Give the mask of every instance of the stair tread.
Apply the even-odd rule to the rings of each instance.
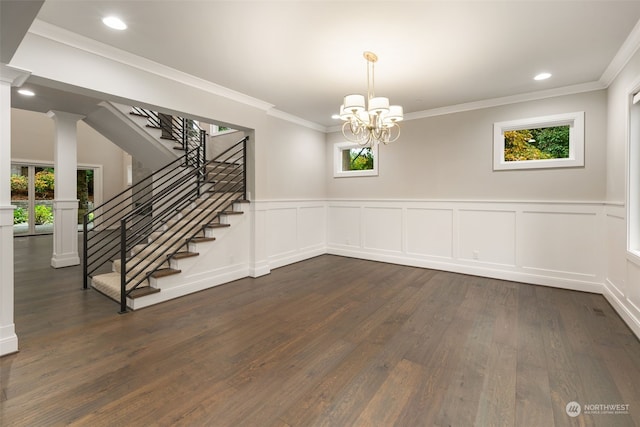
[[[241,211],[222,211],[221,214],[226,215],[237,215],[242,214],[245,212]]]
[[[121,279],[120,273],[113,272],[97,275],[92,277],[91,284],[92,288],[118,302],[120,301]],[[150,288],[150,286],[144,282],[132,292],[138,292],[138,297],[142,296],[142,292],[150,293],[157,292],[155,291],[143,291],[143,289]],[[128,287],[131,288],[134,283],[129,283]]]
[[[192,257],[199,256],[199,253],[197,252],[179,252],[171,256],[172,259],[182,259]]]
[[[131,292],[128,296],[128,297],[133,299],[142,297],[148,295],[160,292],[161,290],[157,288],[156,288],[148,286],[144,287],[141,287],[137,288]]]
[[[210,223],[203,226],[206,228],[223,228],[230,227],[230,224],[214,223]]]
[[[148,116],[147,115],[132,111],[130,112],[129,113],[129,114],[135,116],[148,118]]]
[[[161,127],[157,125],[146,124],[145,127],[155,129],[161,129]]]
[[[214,237],[196,237],[192,239],[191,238],[190,242],[197,243],[212,241],[216,240],[216,238]]]
[[[181,270],[179,270],[171,268],[163,268],[157,270],[149,276],[155,278],[159,278],[168,276],[181,273]]]

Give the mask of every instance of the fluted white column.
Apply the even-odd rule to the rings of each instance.
[[[77,216],[78,209],[77,188],[77,121],[83,119],[85,116],[59,111],[49,111],[47,115],[55,120],[54,160],[55,180],[55,195],[53,205],[54,228],[53,237],[53,253],[50,265],[55,268],[65,267],[80,264],[78,249],[78,239]]]
[[[11,190],[10,186],[11,164],[11,86],[21,86],[30,74],[29,72],[0,64],[0,356],[13,353],[18,351],[18,338],[15,332],[14,319],[14,299],[13,236],[13,212],[16,207],[11,205]]]

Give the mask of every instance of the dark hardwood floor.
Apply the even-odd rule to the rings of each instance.
[[[84,425],[89,426],[426,426],[640,426],[640,344],[602,296],[470,276],[326,255],[275,270],[266,277],[242,280],[125,315],[117,315],[118,305],[94,291],[81,291],[81,267],[50,269],[51,237],[15,238],[15,319],[21,352],[0,358],[0,426]],[[605,408],[591,405],[629,405],[627,414],[607,414]],[[569,417],[565,407],[573,400],[581,404],[582,414]]]

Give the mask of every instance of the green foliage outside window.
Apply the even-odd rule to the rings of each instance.
[[[504,132],[505,143],[504,156],[505,161],[515,161],[532,160],[569,158],[569,126],[562,126],[532,129],[524,129]]]
[[[343,165],[348,167],[342,168],[345,170],[370,170],[374,168],[374,163],[373,153],[370,147],[365,147],[363,148],[354,148],[347,150],[343,150]]]
[[[20,207],[19,207],[14,210],[13,217],[13,223],[14,225],[18,224],[22,224],[28,222],[28,214],[26,210]]]
[[[35,205],[35,225],[49,224],[53,223],[53,215],[52,208],[44,205]]]
[[[28,193],[28,176],[12,174],[10,178],[11,184],[11,192],[12,196],[15,195],[22,195],[26,196]]]
[[[35,181],[34,183],[35,191],[40,198],[49,199],[53,199],[54,195],[54,182],[55,178],[53,170],[49,168],[42,170],[35,173]]]

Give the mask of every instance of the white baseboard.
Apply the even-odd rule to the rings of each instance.
[[[587,292],[602,294],[603,290],[602,284],[595,281],[580,280],[533,274],[500,268],[496,265],[468,265],[452,262],[428,260],[421,260],[398,256],[368,252],[352,249],[329,247],[326,253],[336,255],[389,263],[458,273],[493,278],[498,279],[559,288]]]
[[[603,288],[603,295],[612,306],[614,309],[636,336],[640,339],[640,312],[633,313],[614,291],[610,287],[617,288],[607,279]]]
[[[322,255],[327,253],[327,248],[324,245],[310,248],[305,248],[301,250],[287,253],[276,256],[270,257],[268,264],[271,268],[276,268],[291,264]]]
[[[128,299],[128,305],[131,309],[136,310],[193,293],[197,292],[227,283],[249,276],[249,270],[247,266],[243,264],[221,269],[216,273],[212,273],[206,277],[201,276],[190,281],[189,280],[167,288],[162,288],[161,292],[155,293],[140,298]]]
[[[0,327],[0,356],[4,356],[18,352],[18,338],[15,333],[15,329],[13,324]]]

